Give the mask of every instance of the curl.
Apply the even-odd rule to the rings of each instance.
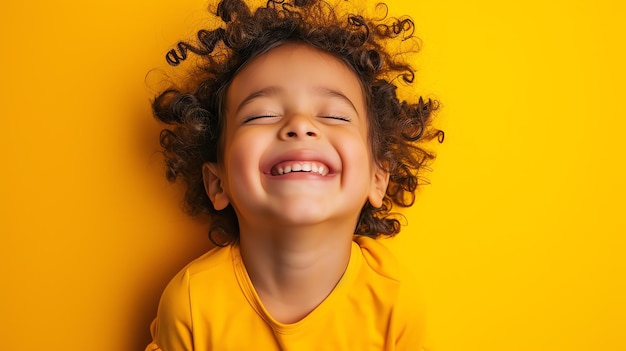
[[[233,243],[233,239],[223,227],[213,225],[209,230],[208,237],[210,242],[217,247],[225,247]]]
[[[395,38],[402,35],[403,40],[405,40],[413,37],[415,29],[414,22],[409,18],[402,18],[400,19],[396,19],[390,24],[382,23],[384,24],[378,24],[375,28],[378,35],[390,38]]]
[[[436,133],[436,135],[437,139],[440,144],[444,142],[445,136],[445,135],[444,131],[440,130],[439,129]]]
[[[224,0],[219,3],[216,12],[217,16],[221,18],[224,23],[228,24],[235,20],[239,19],[250,18],[251,14],[250,10],[244,2],[240,0]]]

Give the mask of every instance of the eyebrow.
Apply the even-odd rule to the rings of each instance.
[[[269,86],[253,92],[245,97],[237,107],[236,112],[237,113],[246,105],[250,103],[254,100],[260,97],[269,96],[273,96],[282,93],[285,89],[280,87],[274,86]],[[314,87],[313,91],[321,95],[326,96],[337,98],[345,102],[358,114],[358,110],[352,101],[346,95],[341,92],[337,90],[325,87]]]
[[[283,91],[284,89],[274,86],[269,86],[253,92],[244,98],[238,106],[235,113],[237,113],[246,105],[253,101],[254,99],[265,96],[271,96],[276,95]]]
[[[324,87],[316,87],[313,91],[319,92],[323,95],[329,96],[332,97],[336,97],[342,100],[348,104],[357,114],[358,116],[358,111],[356,107],[352,101],[346,95],[341,92],[340,91]]]

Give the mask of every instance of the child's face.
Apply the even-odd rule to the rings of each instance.
[[[226,99],[226,125],[223,137],[223,154],[219,164],[206,164],[203,170],[207,191],[216,209],[224,209],[230,202],[236,210],[241,230],[263,223],[274,223],[278,225],[308,225],[324,222],[346,221],[354,227],[362,207],[368,199],[374,206],[380,206],[387,186],[388,175],[373,163],[369,144],[367,112],[365,100],[358,78],[343,62],[328,54],[302,44],[284,44],[252,60],[238,73],[227,90]]]

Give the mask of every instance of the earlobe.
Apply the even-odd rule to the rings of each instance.
[[[215,163],[210,163],[208,162],[203,164],[202,169],[203,179],[205,190],[212,203],[215,210],[219,211],[224,209],[229,205],[230,201],[222,186],[221,176],[219,170],[219,166]]]
[[[377,208],[382,207],[384,197],[386,193],[390,175],[389,172],[379,166],[376,166],[376,171],[373,177],[372,183],[368,199],[371,205]]]

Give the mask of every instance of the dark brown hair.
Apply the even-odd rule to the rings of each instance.
[[[404,207],[412,206],[423,171],[435,155],[423,146],[435,137],[443,142],[443,132],[430,126],[431,116],[438,102],[416,96],[413,102],[399,101],[395,82],[404,82],[408,88],[415,78],[414,69],[402,59],[404,53],[388,52],[390,41],[408,42],[417,40],[414,36],[414,24],[410,18],[387,18],[386,5],[379,3],[376,8],[385,12],[379,19],[370,19],[354,14],[339,16],[329,3],[313,0],[269,0],[266,5],[253,11],[241,0],[224,0],[219,3],[216,13],[224,24],[215,30],[198,30],[196,43],[182,41],[165,55],[167,62],[174,67],[187,59],[190,52],[196,55],[195,67],[182,87],[172,87],[159,94],[153,102],[153,110],[156,117],[171,127],[162,130],[160,138],[165,157],[167,180],[174,181],[180,177],[186,185],[186,211],[193,215],[204,213],[209,215],[213,225],[210,234],[221,233],[226,242],[235,242],[239,235],[236,215],[231,206],[221,211],[215,211],[205,191],[202,176],[202,163],[217,162],[220,157],[220,140],[224,124],[223,107],[226,89],[236,74],[249,60],[282,44],[289,42],[300,42],[329,53],[346,63],[355,73],[362,85],[368,110],[370,144],[375,161],[390,173],[390,181],[381,208],[375,208],[367,202],[362,209],[355,233],[372,237],[397,234],[400,230],[400,221],[389,212],[394,204]]]

